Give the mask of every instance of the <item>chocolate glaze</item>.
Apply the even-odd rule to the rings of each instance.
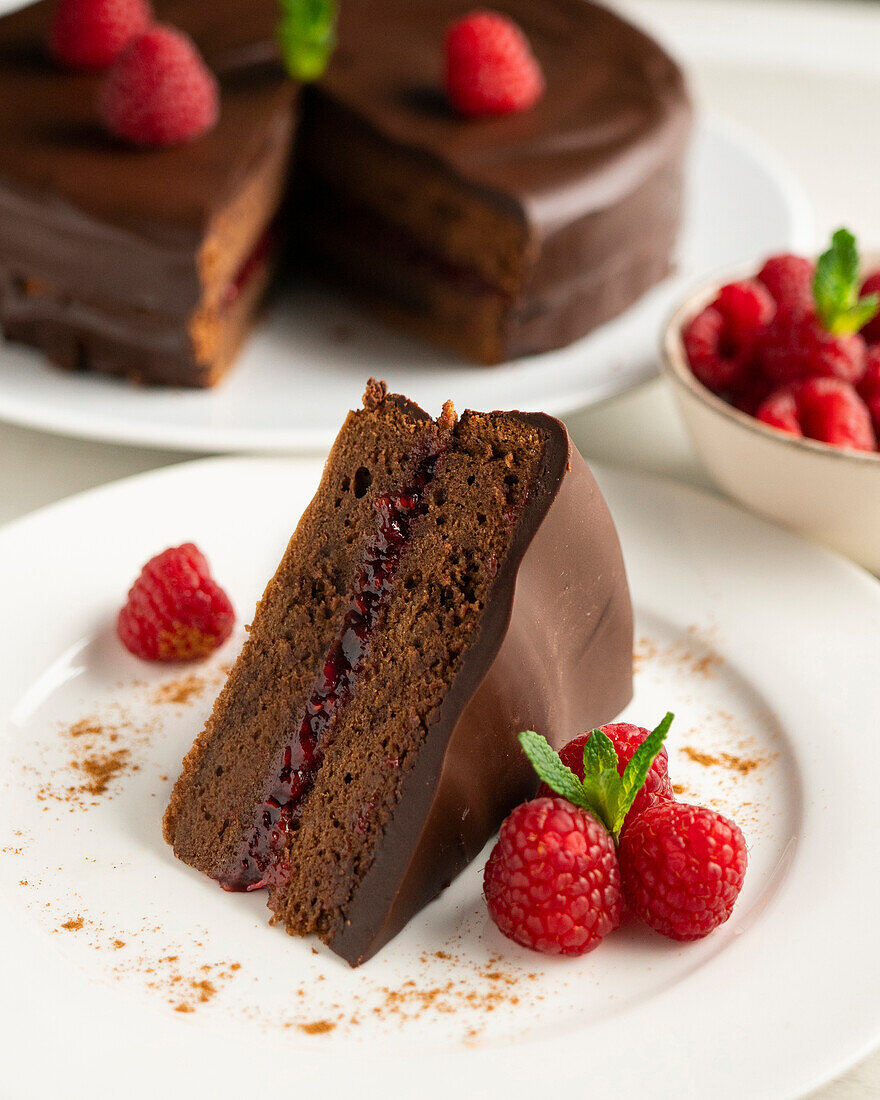
[[[516,739],[520,729],[536,728],[557,748],[575,734],[613,719],[632,697],[632,611],[621,552],[611,516],[591,474],[560,421],[540,414],[526,417],[550,435],[546,459],[483,617],[479,638],[469,652],[402,787],[400,798],[370,867],[348,905],[345,924],[328,945],[352,965],[360,965],[389,941],[478,854],[513,805],[533,794],[538,782]]]
[[[391,142],[417,150],[528,222],[534,234],[544,238],[588,213],[607,208],[666,163],[671,146],[681,149],[687,136],[690,112],[680,70],[654,41],[606,9],[582,0],[505,0],[502,9],[521,25],[543,69],[547,85],[545,95],[532,110],[504,117],[463,121],[448,108],[439,90],[443,85],[441,42],[448,23],[474,7],[468,0],[362,0],[341,6],[338,49],[318,92],[347,107]]]

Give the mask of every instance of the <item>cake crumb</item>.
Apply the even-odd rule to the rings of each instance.
[[[369,411],[373,411],[383,403],[387,395],[388,390],[385,381],[377,381],[374,377],[370,377],[367,382],[366,388],[363,397],[363,406]]]
[[[438,426],[443,430],[452,431],[457,422],[457,415],[452,401],[448,400],[443,403],[441,415],[438,421]]]

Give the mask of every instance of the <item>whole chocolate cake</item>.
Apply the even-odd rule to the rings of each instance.
[[[249,637],[204,729],[187,756],[164,819],[165,836],[177,856],[233,891],[268,887],[272,917],[294,935],[314,933],[354,966],[366,961],[477,854],[513,806],[534,792],[537,780],[516,739],[520,730],[534,727],[558,747],[574,734],[611,720],[630,699],[632,688],[632,611],[617,535],[605,502],[561,422],[542,414],[466,412],[458,421],[449,404],[437,422],[410,401],[371,381],[362,410],[350,413],[329,456],[322,480],[256,610]]]
[[[251,322],[285,231],[294,232],[296,256],[308,255],[389,320],[484,364],[565,345],[625,308],[668,272],[680,217],[683,161],[691,115],[680,70],[655,42],[615,15],[585,0],[505,0],[501,6],[523,29],[546,76],[546,94],[531,110],[501,118],[466,119],[454,114],[443,97],[442,57],[445,27],[470,8],[470,0],[342,0],[338,47],[322,80],[300,96],[274,52],[277,0],[155,0],[157,17],[191,34],[221,83],[220,122],[212,132],[184,146],[158,150],[131,148],[102,134],[94,112],[101,76],[63,71],[45,53],[50,0],[0,18],[0,325],[8,338],[39,346],[61,366],[120,374],[142,381],[207,387],[223,376]],[[302,133],[290,160],[300,97]]]

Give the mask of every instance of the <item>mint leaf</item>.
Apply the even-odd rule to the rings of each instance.
[[[534,731],[525,731],[519,734],[519,741],[540,779],[553,789],[557,793],[575,804],[590,809],[583,802],[583,785],[579,779],[561,760],[558,754],[549,744],[544,737]]]
[[[876,292],[860,298],[856,305],[849,311],[848,322],[851,326],[850,331],[858,332],[870,321],[875,317],[880,309],[880,297]]]
[[[563,763],[558,754],[541,735],[533,731],[525,731],[519,734],[520,743],[538,775],[555,793],[589,812],[600,821],[616,840],[636,796],[644,783],[652,763],[661,750],[674,716],[669,712],[638,748],[624,770],[622,777],[618,772],[618,755],[613,742],[601,729],[593,730],[583,746],[584,776],[583,782]]]
[[[621,778],[620,802],[618,808],[619,819],[615,823],[614,832],[619,831],[626,815],[633,803],[637,794],[644,784],[649,770],[654,760],[661,750],[674,717],[669,711],[660,723],[641,744],[628,763]]]
[[[304,82],[317,80],[323,73],[336,45],[337,0],[279,0],[281,11],[281,20],[277,28],[276,36],[286,68],[292,77]]]
[[[617,775],[618,756],[614,745],[610,738],[599,729],[594,729],[585,743],[583,755],[584,771],[584,776],[596,775],[608,771],[612,771]]]
[[[860,298],[859,256],[854,235],[842,227],[833,234],[831,246],[818,260],[813,285],[813,294],[817,312],[824,328],[835,336],[856,333],[877,314],[880,301],[876,294]]]

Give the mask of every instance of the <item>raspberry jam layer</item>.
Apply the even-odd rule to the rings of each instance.
[[[235,275],[224,290],[221,301],[221,307],[226,308],[231,307],[238,299],[246,287],[257,274],[262,271],[268,260],[270,252],[274,250],[277,234],[274,224],[268,227],[259,238]]]
[[[374,630],[400,560],[409,541],[413,521],[428,510],[426,490],[433,479],[439,451],[434,450],[419,462],[410,483],[398,494],[379,496],[374,503],[379,526],[366,544],[349,605],[339,633],[326,654],[323,666],[294,732],[285,745],[277,778],[259,813],[247,841],[245,853],[238,866],[218,881],[227,890],[255,890],[268,885],[281,885],[289,879],[290,868],[281,856],[288,832],[299,815],[304,797],[312,786],[323,758],[322,740],[327,727],[351,697]]]

